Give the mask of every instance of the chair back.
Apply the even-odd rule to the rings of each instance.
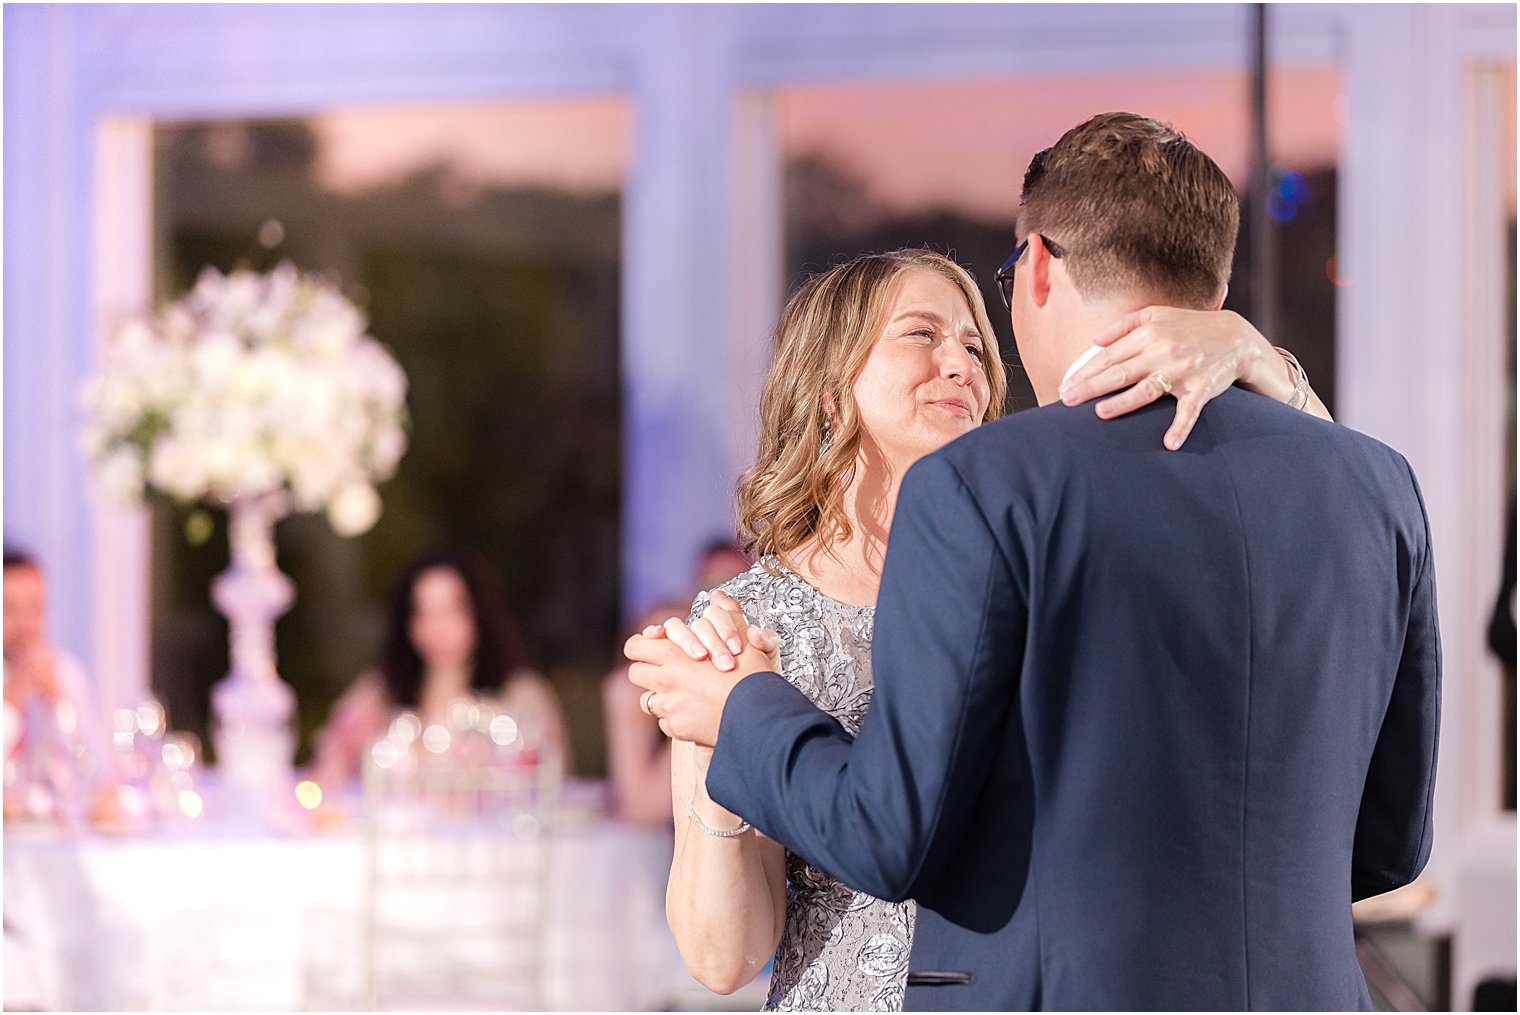
[[[459,701],[449,707],[446,723],[425,726],[415,714],[401,714],[367,753],[364,764],[365,871],[364,940],[366,1001],[368,1009],[433,1007],[542,1010],[544,951],[549,913],[550,844],[563,776],[563,759],[556,750],[539,743],[510,716],[485,702]]]

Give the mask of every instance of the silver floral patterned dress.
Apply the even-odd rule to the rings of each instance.
[[[776,957],[765,1011],[901,1011],[915,914],[912,902],[890,903],[853,890],[826,875],[789,850],[786,854],[787,890],[786,918]],[[719,587],[741,606],[748,621],[779,632],[782,675],[852,734],[859,731],[873,688],[870,652],[875,608],[847,605],[828,598],[773,558],[769,558]],[[694,602],[692,620],[700,616],[709,603],[705,592]],[[778,573],[768,573],[766,562]]]

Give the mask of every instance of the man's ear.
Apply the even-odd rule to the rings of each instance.
[[[1054,259],[1045,245],[1043,237],[1036,233],[1029,236],[1027,253],[1028,263],[1029,290],[1031,298],[1037,307],[1044,308],[1050,299],[1052,279],[1052,263]]]
[[[1223,305],[1226,300],[1229,290],[1227,282],[1223,287],[1219,295],[1212,308],[1215,311],[1222,309]]]

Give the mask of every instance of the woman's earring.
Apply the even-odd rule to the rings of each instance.
[[[820,448],[820,452],[824,452],[828,450],[831,444],[831,419],[825,418],[822,429],[823,434]]]

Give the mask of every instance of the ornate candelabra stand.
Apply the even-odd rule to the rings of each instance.
[[[289,809],[292,785],[294,695],[276,671],[274,623],[294,601],[294,584],[276,566],[272,527],[289,510],[285,493],[234,499],[229,505],[231,565],[214,580],[213,600],[229,622],[231,671],[212,691],[217,765],[228,814],[265,825],[278,824]]]

